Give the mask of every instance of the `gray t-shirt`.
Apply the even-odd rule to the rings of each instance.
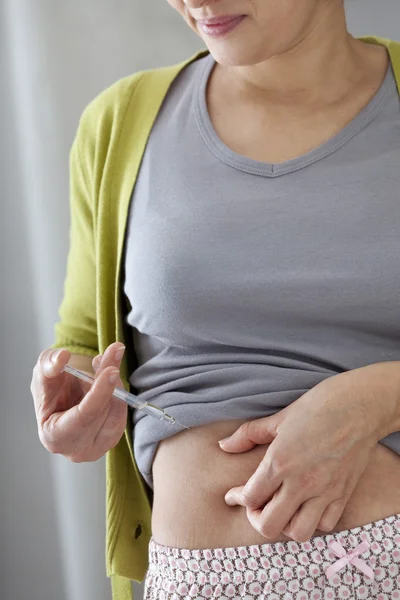
[[[186,67],[173,83],[162,106],[149,139],[131,203],[127,233],[125,293],[132,308],[127,318],[132,330],[138,365],[129,380],[139,397],[161,407],[189,427],[227,419],[255,419],[278,412],[327,377],[380,361],[400,361],[400,101],[391,65],[383,83],[369,104],[337,135],[308,154],[280,164],[268,164],[246,158],[228,149],[216,134],[207,111],[205,91],[214,62],[210,54]],[[148,484],[152,486],[152,463],[158,443],[181,429],[134,412],[134,451],[138,466]],[[381,441],[400,455],[400,431]]]

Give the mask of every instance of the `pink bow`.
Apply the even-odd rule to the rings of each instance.
[[[374,580],[374,572],[362,559],[358,558],[358,554],[363,554],[371,545],[366,541],[364,541],[355,548],[352,552],[346,553],[346,551],[340,543],[336,541],[332,541],[329,545],[330,548],[340,559],[326,569],[326,574],[328,578],[350,563],[355,566],[371,579]]]

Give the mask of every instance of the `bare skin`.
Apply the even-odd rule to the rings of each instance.
[[[217,441],[232,434],[245,421],[231,420],[194,428],[181,433],[160,443],[153,466],[154,490],[154,500],[152,518],[152,531],[154,539],[159,543],[175,547],[190,548],[207,548],[257,544],[290,539],[283,535],[268,539],[259,534],[249,523],[245,508],[241,506],[228,506],[223,498],[231,487],[244,485],[257,468],[268,447],[260,445],[242,454],[227,454],[220,449]],[[400,513],[400,457],[382,444],[377,445],[371,456],[368,466],[361,477],[339,521],[333,531],[340,531],[371,522],[390,515]],[[317,530],[313,535],[324,535],[327,533]]]
[[[334,100],[321,99],[309,100],[306,105],[297,103],[296,95],[285,99],[261,96],[249,101],[247,94],[239,92],[237,96],[232,94],[232,81],[228,74],[217,65],[210,78],[207,98],[209,114],[215,130],[221,140],[231,149],[239,154],[258,161],[270,163],[281,163],[299,157],[316,148],[340,132],[371,100],[383,82],[387,71],[389,59],[385,48],[356,41],[356,46],[360,59],[356,80],[347,90],[343,89]]]

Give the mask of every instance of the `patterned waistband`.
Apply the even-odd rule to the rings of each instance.
[[[161,581],[169,581],[172,586],[215,586],[221,584],[227,589],[237,590],[244,586],[265,586],[265,591],[281,593],[300,589],[323,589],[328,585],[335,587],[360,585],[366,581],[377,588],[378,582],[390,587],[390,576],[399,581],[394,585],[397,591],[400,587],[400,513],[371,523],[335,533],[314,537],[305,542],[288,541],[246,546],[206,549],[189,549],[164,546],[151,539],[149,547],[149,574]],[[365,588],[367,594],[371,594],[371,588]],[[362,591],[358,597],[363,598]]]

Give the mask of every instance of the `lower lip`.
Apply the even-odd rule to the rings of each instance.
[[[243,20],[244,20],[245,16],[241,16],[230,21],[224,23],[211,25],[199,22],[198,25],[202,30],[205,33],[210,36],[217,37],[223,36],[237,28]]]

